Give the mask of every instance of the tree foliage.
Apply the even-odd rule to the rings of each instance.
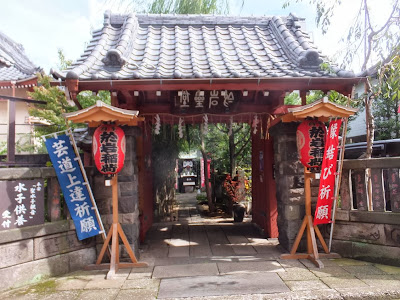
[[[379,59],[383,65],[399,52],[400,46],[400,5],[399,0],[391,0],[391,7],[383,18],[383,22],[379,24],[373,15],[368,0],[359,0],[359,7],[356,16],[352,21],[347,33],[342,39],[346,46],[342,54],[342,68],[352,63],[355,58],[362,53],[362,59],[361,70],[364,71],[373,64],[374,60]],[[342,4],[342,0],[308,0],[309,3],[315,5],[317,10],[317,16],[316,23],[321,28],[323,33],[326,33],[331,24],[331,20],[335,13],[338,7]],[[372,154],[372,148],[375,132],[375,123],[373,111],[374,101],[378,96],[380,88],[373,90],[372,88],[365,96],[363,103],[365,105],[367,140],[367,146],[366,157],[370,158]],[[391,119],[385,121],[378,116],[380,124],[385,126],[394,123]],[[292,0],[287,0],[284,5],[287,7]],[[380,84],[385,84],[384,81],[379,80]],[[303,0],[294,0],[297,2],[303,2]],[[383,102],[381,108],[386,106]]]
[[[39,118],[43,123],[47,123],[47,126],[35,126],[35,132],[38,137],[39,136],[50,133],[65,130],[67,125],[63,115],[65,113],[71,112],[76,110],[76,106],[67,101],[64,92],[57,87],[50,85],[51,79],[49,76],[38,74],[38,87],[34,87],[34,91],[28,94],[35,100],[45,101],[47,104],[36,104],[35,107],[30,109],[29,112],[31,116]]]
[[[153,0],[149,5],[148,12],[152,13],[163,14],[173,13],[180,14],[202,14],[223,13],[227,13],[229,10],[228,0]]]
[[[400,55],[395,55],[389,63],[383,65],[379,72],[378,80],[377,84],[370,86],[377,98],[374,102],[374,107],[375,126],[380,129],[376,133],[376,139],[385,139],[400,138],[400,123],[398,111],[400,103]]]
[[[204,137],[205,148],[208,157],[212,159],[213,167],[223,173],[235,173],[236,167],[244,168],[249,168],[251,164],[251,135],[250,126],[246,123],[241,124],[237,123],[232,123],[232,134],[228,135],[229,129],[229,125],[220,123],[221,124],[209,124],[207,133]],[[201,136],[203,134],[198,125],[186,125],[185,138],[179,139],[178,144],[180,152],[186,152],[187,153],[195,149],[199,149],[201,145]]]
[[[341,94],[334,90],[332,90],[325,94],[323,91],[319,90],[312,90],[306,97],[306,104],[309,104],[314,102],[324,97],[328,97],[328,100],[335,103],[342,105],[349,105],[353,107],[355,107],[359,105],[359,101],[354,100],[350,103],[348,97],[345,96]],[[285,105],[301,105],[301,99],[298,93],[296,92],[292,92],[285,97],[284,101]]]
[[[382,22],[377,22],[377,16],[372,14],[373,12],[370,5],[372,1],[364,0],[359,0],[359,7],[346,34],[341,39],[346,45],[343,52],[342,68],[350,65],[358,54],[362,52],[362,61],[361,70],[365,70],[373,64],[373,60],[379,59],[383,61],[391,56],[392,50],[397,48],[400,43],[400,5],[399,0],[391,0],[391,9],[387,11],[385,16],[378,18],[385,20]],[[283,5],[284,8],[288,7],[293,2],[307,2],[315,6],[317,15],[316,18],[316,24],[324,34],[328,32],[333,25],[331,21],[337,10],[345,1],[340,0],[286,0]]]
[[[77,110],[75,104],[71,101],[67,101],[64,91],[57,86],[51,86],[52,77],[46,75],[38,74],[38,86],[34,87],[34,91],[28,94],[35,100],[45,101],[47,104],[37,104],[28,111],[30,115],[39,119],[46,126],[35,126],[35,137],[67,129],[68,126],[73,128],[77,126],[85,126],[81,124],[76,125],[71,123],[67,124],[63,114]],[[94,94],[90,91],[83,91],[76,97],[83,108],[84,108],[94,105],[97,100],[101,100],[109,104],[111,103],[110,91],[100,91],[96,94]],[[65,69],[72,64],[72,61],[66,58],[62,49],[58,49],[59,63],[58,65],[60,69]]]

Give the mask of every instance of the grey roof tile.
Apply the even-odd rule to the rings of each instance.
[[[41,71],[41,68],[37,67],[29,60],[24,51],[23,46],[15,42],[7,36],[0,31],[0,81],[15,81],[22,80],[34,77],[36,73]]]
[[[328,74],[318,68],[323,58],[311,41],[307,33],[303,32],[300,25],[300,19],[292,15],[285,17],[231,17],[204,15],[120,15],[106,12],[103,29],[94,31],[93,37],[83,55],[65,72],[52,72],[55,78],[78,78],[82,80],[99,79],[124,79],[181,78],[217,78],[290,77],[344,77],[355,76],[350,72],[338,69],[335,74]]]

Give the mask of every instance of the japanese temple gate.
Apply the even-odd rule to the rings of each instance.
[[[155,15],[116,15],[106,12],[103,29],[93,31],[93,37],[83,55],[70,68],[63,72],[53,71],[53,76],[66,86],[68,95],[80,106],[76,98],[79,92],[87,90],[93,91],[106,90],[111,91],[111,104],[116,107],[136,111],[146,120],[140,125],[140,133],[135,133],[135,154],[137,159],[140,220],[140,233],[142,239],[153,222],[153,196],[151,158],[151,127],[157,114],[163,123],[177,124],[182,117],[184,124],[201,123],[206,115],[209,123],[252,122],[256,115],[259,122],[259,131],[252,136],[253,221],[263,229],[268,237],[279,237],[282,244],[288,248],[294,238],[286,229],[292,226],[296,233],[298,229],[287,212],[292,209],[293,203],[301,205],[301,195],[291,198],[296,189],[296,185],[301,185],[302,168],[298,171],[293,165],[297,160],[294,123],[282,124],[279,117],[287,112],[288,106],[283,105],[286,93],[298,90],[304,106],[307,93],[311,90],[336,91],[347,96],[351,94],[353,86],[361,80],[352,73],[334,67],[327,72],[320,69],[323,58],[302,28],[302,20],[292,15],[285,17],[230,17],[197,15],[189,16]]]

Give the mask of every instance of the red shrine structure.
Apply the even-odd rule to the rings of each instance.
[[[283,142],[276,142],[286,131],[286,124],[281,123],[280,117],[288,112],[288,107],[284,103],[285,94],[297,89],[305,106],[307,93],[312,90],[330,91],[334,90],[347,96],[351,94],[353,86],[363,80],[352,73],[333,66],[328,70],[322,70],[320,65],[327,60],[318,50],[304,29],[304,20],[291,14],[286,17],[241,17],[202,15],[153,15],[115,14],[105,12],[103,28],[93,31],[93,36],[82,56],[65,71],[52,71],[52,75],[66,87],[70,97],[80,107],[77,96],[81,91],[89,90],[95,92],[102,90],[110,90],[112,106],[124,109],[139,111],[139,115],[145,119],[140,125],[141,134],[136,135],[136,153],[138,168],[138,191],[140,215],[140,229],[142,239],[151,225],[153,218],[153,198],[151,156],[151,140],[148,136],[157,116],[162,123],[177,124],[181,120],[186,124],[203,123],[205,116],[209,123],[245,122],[252,124],[255,117],[258,121],[258,132],[252,134],[253,221],[263,229],[268,237],[278,237],[278,227],[289,226],[282,208],[288,193],[285,187],[289,172],[278,162],[286,157],[296,155],[295,150],[290,153]],[[270,135],[268,131],[273,125],[275,133]],[[281,237],[284,242],[295,237]],[[278,222],[278,210],[283,219]],[[282,186],[278,191],[277,182]]]

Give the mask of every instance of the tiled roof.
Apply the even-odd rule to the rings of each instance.
[[[68,69],[62,72],[52,71],[54,78],[67,78],[83,80],[122,79],[225,78],[293,77],[354,77],[354,73],[334,68],[332,72],[321,71],[320,66],[324,58],[301,27],[302,20],[292,15],[286,17],[244,17],[201,15],[119,15],[106,12],[102,29],[93,32],[93,37],[83,55]]]
[[[27,57],[25,53],[22,45],[15,42],[8,37],[4,34],[0,32],[0,81],[16,81],[30,78],[34,77],[36,73],[40,71],[40,68],[36,67]]]

